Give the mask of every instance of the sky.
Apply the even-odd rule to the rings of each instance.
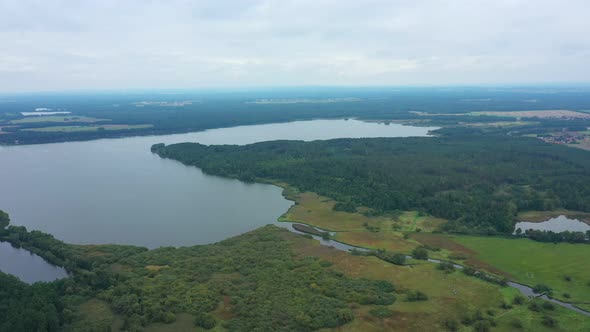
[[[83,89],[235,87],[328,85],[430,85],[589,82],[590,77],[590,0],[358,0],[214,0],[206,1],[192,0],[91,0],[0,0],[0,92]]]

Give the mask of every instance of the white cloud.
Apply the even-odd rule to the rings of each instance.
[[[590,2],[583,0],[492,0],[371,0],[367,1],[327,0],[229,0],[207,1],[174,0],[80,1],[54,0],[0,0],[0,91],[79,88],[190,87],[252,85],[359,84],[435,84],[587,81],[590,76],[590,22],[587,18]]]

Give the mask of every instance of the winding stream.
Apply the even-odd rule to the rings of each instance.
[[[507,285],[520,291],[525,296],[530,298],[537,297],[584,315],[590,317],[590,312],[579,308],[570,303],[563,302],[553,298],[545,294],[538,294],[534,292],[532,288],[526,285],[511,281],[507,281]],[[312,234],[300,231],[294,228],[293,225],[298,223],[288,222],[282,222],[282,227],[287,229],[292,232],[303,235],[309,235],[320,242],[324,246],[332,247],[338,250],[349,252],[353,250],[370,251],[370,249],[350,245],[334,240],[326,240],[319,236]],[[432,263],[439,264],[444,261],[430,258],[427,260]],[[457,269],[463,269],[464,266],[453,262],[453,266]],[[322,232],[325,232],[325,230],[307,225],[307,226]],[[413,257],[408,255],[408,259]]]

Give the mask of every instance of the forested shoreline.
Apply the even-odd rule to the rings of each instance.
[[[462,233],[505,234],[512,233],[516,215],[519,211],[534,210],[553,210],[559,208],[590,212],[590,169],[587,152],[548,144],[535,139],[496,135],[484,135],[465,134],[432,138],[404,138],[340,139],[314,142],[284,141],[263,142],[244,146],[207,146],[196,143],[183,143],[166,146],[157,143],[151,150],[163,157],[177,160],[185,164],[199,167],[209,174],[231,177],[246,181],[278,181],[287,183],[303,191],[312,191],[337,200],[336,210],[353,211],[362,206],[367,207],[377,214],[398,210],[419,210],[450,220],[444,227],[445,231]]]
[[[276,227],[268,226],[215,244],[176,248],[164,247],[149,251],[145,248],[119,245],[82,246],[67,244],[39,231],[28,231],[23,227],[9,225],[8,215],[0,210],[0,239],[34,252],[54,264],[65,266],[71,273],[70,277],[53,282],[28,285],[14,277],[0,272],[0,308],[5,314],[0,321],[0,331],[22,332],[35,331],[110,331],[110,323],[106,325],[80,326],[75,323],[83,319],[75,309],[87,299],[99,299],[109,304],[115,314],[122,318],[122,329],[126,331],[140,331],[149,324],[174,322],[178,313],[187,313],[195,317],[194,326],[209,329],[219,324],[232,331],[273,330],[306,331],[340,326],[355,319],[351,308],[357,305],[373,305],[380,307],[393,304],[396,300],[394,285],[385,281],[350,278],[330,268],[331,264],[316,257],[295,257],[291,243],[297,240],[312,241]],[[231,298],[232,318],[221,322],[211,314],[222,301]]]

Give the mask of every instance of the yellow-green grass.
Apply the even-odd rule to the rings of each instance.
[[[102,129],[110,131],[123,130],[144,129],[154,127],[150,124],[142,124],[140,125],[99,125],[77,126],[56,126],[37,128],[33,128],[23,129],[23,131],[48,132],[84,132],[97,131],[102,128]]]
[[[293,205],[280,219],[280,221],[300,222],[332,231],[359,231],[365,228],[365,224],[378,226],[382,223],[392,222],[391,218],[381,217],[368,217],[359,213],[350,213],[339,211],[334,211],[333,208],[336,202],[328,198],[309,192],[303,193],[294,193],[289,198],[294,199],[297,204]]]
[[[336,232],[335,240],[356,246],[374,249],[384,249],[390,251],[408,253],[421,244],[414,240],[404,238],[404,233],[419,230],[427,232],[437,228],[446,220],[422,214],[416,211],[404,211],[398,216],[373,216],[369,217],[361,213],[352,213],[332,210],[336,201],[310,192],[299,193],[295,190],[287,186],[284,193],[286,197],[297,202],[278,220],[302,223]],[[433,252],[432,257],[443,258],[447,257],[440,252]],[[366,210],[361,207],[361,211]]]
[[[112,121],[109,119],[103,119],[84,116],[77,116],[70,115],[66,116],[31,116],[20,119],[10,121],[10,123],[15,124],[33,123],[52,122],[58,123],[71,122],[78,122],[91,123],[101,121]]]
[[[515,239],[492,237],[462,236],[453,236],[452,240],[476,252],[475,257],[509,274],[514,280],[528,285],[545,284],[553,288],[553,297],[569,302],[583,302],[590,303],[590,264],[588,264],[590,255],[590,245],[562,243],[555,244],[538,242],[527,239]],[[568,293],[570,298],[563,297],[563,293]],[[566,281],[566,276],[570,277],[570,281]]]
[[[564,215],[570,218],[577,219],[582,220],[580,221],[590,222],[590,213],[583,212],[563,209],[556,209],[558,210],[546,211],[528,211],[518,212],[517,219],[521,221],[534,222],[541,222],[562,215]]]
[[[427,231],[432,231],[438,228],[442,224],[446,222],[446,220],[422,214],[416,211],[404,211],[398,217],[388,216],[367,216],[361,213],[352,213],[332,210],[336,202],[329,198],[321,196],[311,192],[298,193],[294,189],[286,187],[284,195],[288,198],[297,202],[280,218],[280,221],[299,222],[322,228],[328,230],[341,232],[346,231],[365,231],[369,228],[387,233],[391,231],[400,232]],[[365,208],[359,208],[359,211],[369,211]]]
[[[428,215],[419,213],[418,211],[405,211],[395,220],[395,224],[400,226],[402,228],[400,230],[405,232],[424,231],[429,232],[433,231],[437,229],[443,224],[448,221],[442,218],[438,218]]]

